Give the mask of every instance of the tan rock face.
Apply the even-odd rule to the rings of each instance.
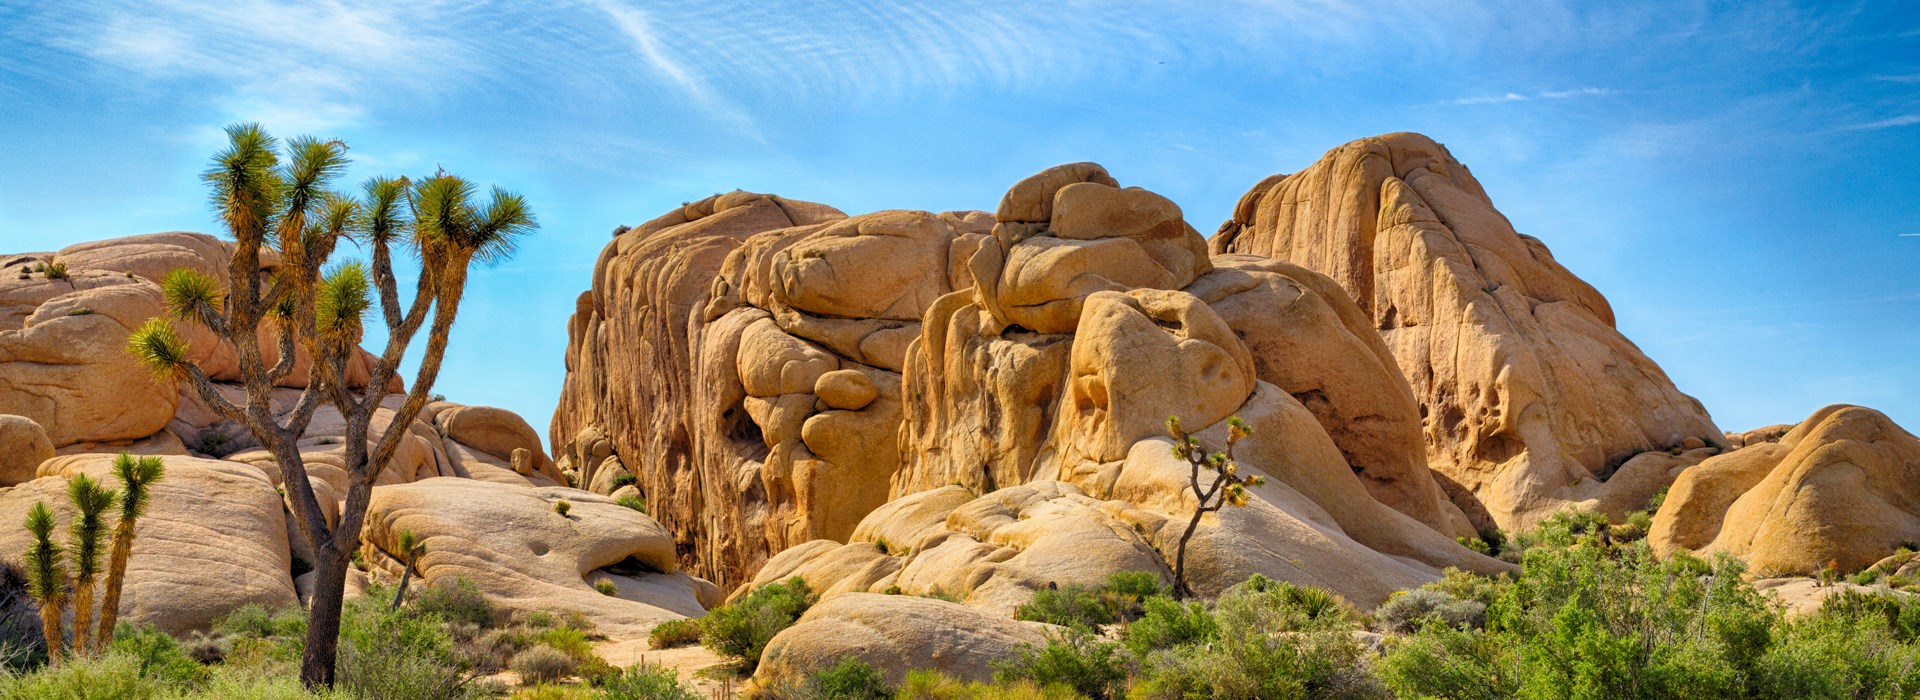
[[[601,253],[592,290],[583,295],[570,325],[567,381],[550,433],[569,442],[554,447],[595,491],[613,486],[598,475],[631,470],[652,511],[676,534],[680,566],[731,586],[747,579],[772,553],[817,538],[846,539],[863,516],[886,500],[891,477],[899,465],[900,372],[926,306],[971,279],[954,271],[955,249],[970,250],[984,234],[981,216],[891,211],[850,218],[821,205],[738,192],[708,199],[621,234]]]
[[[1764,442],[1708,459],[1679,475],[1656,517],[1649,538],[1657,553],[1722,551],[1746,558],[1751,569],[1761,576],[1817,573],[1833,561],[1843,573],[1860,570],[1891,554],[1905,542],[1920,541],[1920,452],[1920,441],[1875,410],[1852,406],[1828,406],[1813,414],[1775,442]]]
[[[7,256],[0,268],[0,412],[25,416],[42,425],[57,448],[77,444],[110,448],[149,438],[169,426],[182,402],[175,386],[152,378],[125,350],[126,335],[165,309],[158,283],[171,270],[187,267],[224,282],[229,250],[227,243],[205,234],[176,232],[144,235],[79,244],[56,253]],[[182,325],[181,332],[194,359],[217,381],[238,381],[239,371],[234,349],[200,327]],[[362,388],[370,375],[372,357],[363,352],[348,363],[348,382]],[[281,386],[304,388],[308,373],[303,355]],[[270,329],[262,329],[261,344],[266,363],[277,362],[277,340]],[[67,266],[65,279],[50,278],[31,269],[49,262]],[[278,265],[272,258],[263,261],[262,274],[272,272]]]
[[[35,478],[38,465],[54,456],[53,446],[44,429],[30,419],[13,415],[0,415],[0,488],[22,484]]]
[[[717,603],[721,592],[711,584],[677,571],[672,537],[664,527],[645,515],[614,503],[610,498],[573,489],[549,487],[536,488],[457,478],[434,478],[406,484],[376,487],[369,506],[362,557],[372,568],[398,577],[395,542],[402,531],[413,531],[428,548],[417,564],[423,584],[450,578],[470,579],[500,608],[515,614],[577,610],[585,613],[602,633],[628,638],[643,636],[661,621],[703,614],[706,606]],[[618,595],[609,597],[593,589],[593,582],[614,581]],[[555,502],[569,502],[567,513],[555,512]]]
[[[910,670],[931,669],[965,681],[991,681],[995,662],[1011,659],[1021,644],[1044,645],[1050,625],[1016,621],[940,600],[903,595],[850,594],[823,600],[770,642],[755,673],[753,682],[762,688],[800,680],[851,655],[870,661],[893,684],[900,684]]]
[[[1245,255],[1210,259],[1203,240],[1164,196],[1120,184],[1096,164],[1074,164],[1044,171],[1013,186],[992,223],[982,214],[885,212],[847,219],[796,219],[791,201],[741,193],[710,200],[621,235],[610,245],[572,323],[568,382],[551,434],[570,437],[568,467],[585,474],[616,464],[635,473],[655,512],[677,533],[682,565],[729,585],[805,569],[827,577],[835,590],[882,590],[893,581],[956,588],[1008,610],[1061,572],[1085,568],[1089,584],[1120,570],[1160,569],[1191,502],[1184,469],[1164,458],[1166,416],[1179,415],[1193,429],[1219,426],[1232,414],[1268,416],[1274,441],[1256,449],[1275,479],[1257,517],[1238,514],[1207,520],[1194,564],[1223,586],[1256,572],[1299,581],[1327,572],[1374,570],[1375,582],[1339,584],[1358,601],[1376,601],[1451,564],[1488,571],[1505,567],[1456,545],[1451,538],[1474,530],[1426,470],[1415,399],[1371,323],[1334,282],[1303,268]],[[868,544],[835,545],[885,528],[896,506],[953,484],[989,503],[1019,502],[1060,532],[1075,533],[1083,547],[1025,542],[956,514],[943,531],[968,533],[917,566]],[[1074,559],[1101,532],[1113,533],[1114,559]],[[1290,540],[1263,543],[1262,528],[1296,533]],[[1287,560],[1338,562],[1303,569]]]
[[[1679,392],[1659,368],[1614,328],[1611,309],[1599,293],[1559,265],[1539,240],[1515,232],[1465,167],[1435,142],[1416,134],[1393,134],[1344,144],[1301,172],[1267,179],[1247,194],[1211,243],[1215,251],[1267,255],[1326,274],[1346,289],[1379,331],[1419,400],[1429,464],[1451,482],[1452,495],[1479,519],[1479,525],[1523,529],[1539,518],[1581,500],[1594,500],[1603,511],[1618,514],[1641,506],[1601,488],[1622,461],[1641,451],[1673,448],[1689,438],[1723,445],[1721,434],[1699,402]]]
[[[132,623],[148,623],[175,635],[204,627],[240,606],[257,603],[270,608],[296,604],[287,534],[280,497],[265,474],[248,464],[185,457],[166,457],[166,477],[153,485],[148,513],[140,519],[122,601],[121,618]],[[16,525],[0,529],[0,558],[18,567],[29,537],[18,525],[34,502],[44,501],[58,513],[62,538],[73,514],[65,492],[69,477],[82,472],[111,488],[119,488],[111,469],[113,458],[102,454],[56,457],[41,466],[42,477],[10,489],[0,489],[0,521]]]

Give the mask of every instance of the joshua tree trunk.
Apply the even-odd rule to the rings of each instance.
[[[124,517],[117,525],[113,539],[105,585],[102,592],[98,623],[95,633],[95,648],[104,649],[111,642],[118,615],[118,611],[124,579],[130,559],[134,535],[134,521]]]
[[[1195,533],[1203,515],[1209,511],[1204,508],[1197,508],[1178,542],[1174,573],[1176,594],[1181,598],[1191,597],[1192,593],[1187,584],[1184,574],[1184,563],[1187,547],[1191,538]]]
[[[114,529],[93,648],[106,649],[111,642],[117,621],[119,604],[136,534],[136,523],[144,513],[148,498],[148,486],[164,476],[164,463],[161,458],[152,456],[136,458],[124,451],[116,460],[114,467],[123,484],[120,518]]]
[[[77,582],[72,605],[75,612],[73,636],[73,648],[76,655],[84,656],[92,650],[104,649],[111,640],[110,635],[107,643],[94,644],[92,637],[94,631],[93,624],[94,582],[90,579],[83,579]]]
[[[413,568],[410,556],[408,561],[403,561],[403,574],[399,582],[394,598],[389,609],[398,610],[404,600],[404,596],[409,583]]]
[[[56,603],[52,604],[42,603],[40,614],[49,662],[58,662],[63,655],[64,641],[64,633],[62,616],[64,607]]]
[[[330,548],[324,553],[316,551],[316,578],[310,605],[308,629],[302,660],[301,673],[302,682],[312,688],[331,687],[335,680],[335,663],[343,602],[343,595],[346,572],[350,562],[350,555]]]

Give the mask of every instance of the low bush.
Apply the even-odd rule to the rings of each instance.
[[[896,700],[1076,700],[1082,696],[1072,688],[1064,685],[1041,686],[1029,680],[998,682],[992,684],[963,682],[933,670],[916,670],[909,672],[895,695]]]
[[[887,683],[883,674],[858,657],[848,656],[840,659],[833,665],[813,673],[804,681],[798,695],[806,700],[886,700],[893,697],[894,689]]]
[[[1040,646],[1022,645],[1017,648],[1015,657],[997,665],[996,680],[1004,683],[1030,681],[1042,687],[1056,685],[1065,686],[1096,700],[1117,697],[1123,693],[1127,673],[1124,656],[1119,645],[1099,638],[1085,628],[1071,627]]]
[[[766,585],[752,592],[742,600],[715,608],[701,618],[702,644],[719,654],[738,660],[744,671],[750,672],[756,668],[768,642],[779,632],[792,625],[818,598],[803,579],[795,577],[783,582]]]
[[[680,681],[676,672],[672,669],[656,666],[635,665],[597,679],[595,683],[600,697],[609,700],[703,700],[700,696]]]
[[[550,646],[542,644],[525,650],[515,655],[511,661],[510,668],[521,677],[523,683],[531,685],[536,684],[549,683],[574,674],[578,667],[578,662],[572,655]]]
[[[1123,644],[1138,656],[1144,656],[1154,649],[1174,647],[1211,640],[1218,634],[1218,625],[1203,602],[1182,603],[1165,596],[1156,595],[1145,600],[1143,616],[1127,625],[1123,635]]]
[[[1076,584],[1038,590],[1029,601],[1016,608],[1015,619],[1045,623],[1088,630],[1096,630],[1101,626],[1113,623],[1115,619],[1108,606],[1101,599],[1096,589]]]
[[[1404,633],[1413,631],[1428,624],[1437,623],[1457,627],[1483,627],[1485,622],[1486,605],[1475,601],[1462,600],[1443,591],[1423,588],[1397,592],[1373,614],[1387,630]]]
[[[439,580],[414,592],[405,609],[417,615],[431,615],[450,623],[465,623],[480,627],[488,627],[494,623],[495,609],[485,596],[471,580],[460,578]]]
[[[630,509],[643,514],[648,512],[644,501],[637,496],[629,495],[624,495],[614,500],[616,504]]]
[[[696,617],[687,619],[671,620],[657,625],[649,632],[649,646],[653,649],[665,649],[691,645],[699,642],[702,634],[700,621]]]

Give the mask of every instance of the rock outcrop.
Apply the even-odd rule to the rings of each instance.
[[[672,537],[664,527],[642,513],[617,504],[605,496],[562,487],[529,487],[460,478],[435,478],[375,489],[363,535],[362,560],[394,579],[401,573],[395,542],[402,531],[412,531],[427,547],[416,571],[423,581],[463,578],[471,581],[505,613],[521,615],[539,612],[581,611],[601,633],[627,638],[645,636],[658,622],[703,614],[706,608],[719,603],[723,594],[711,583],[677,572]],[[614,583],[616,594],[610,597],[592,587],[601,580]],[[561,502],[569,504],[563,514],[554,507]]]
[[[1332,280],[1298,266],[1246,255],[1213,256],[1173,202],[1140,188],[1121,188],[1100,166],[1083,163],[1052,168],[1013,186],[995,214],[888,211],[843,219],[823,207],[742,192],[710,199],[620,235],[607,247],[570,327],[569,376],[552,430],[569,470],[625,469],[680,540],[681,565],[728,586],[804,570],[835,592],[938,585],[1005,612],[1050,580],[1095,582],[1121,570],[1162,570],[1193,506],[1186,465],[1169,456],[1164,420],[1174,414],[1218,445],[1233,414],[1254,423],[1256,437],[1242,444],[1242,462],[1274,477],[1248,507],[1208,518],[1189,558],[1207,590],[1256,574],[1326,584],[1367,605],[1452,565],[1487,571],[1506,568],[1453,542],[1475,530],[1427,471],[1415,398],[1370,321]],[[1111,556],[1088,557],[1075,543],[1111,543]],[[876,551],[872,534],[914,553]],[[890,522],[910,511],[929,521]]]
[[[908,343],[919,334],[919,319],[927,304],[971,279],[956,269],[985,225],[977,215],[883,212],[850,218],[826,206],[739,192],[709,198],[618,235],[599,257],[591,290],[582,295],[569,327],[568,376],[550,431],[567,468],[594,491],[611,490],[613,474],[632,473],[652,512],[675,533],[681,566],[729,586],[745,580],[777,551],[817,538],[846,539],[864,514],[888,500],[890,479],[899,466],[900,373]]]
[[[0,557],[17,565],[25,534],[17,525],[32,502],[45,500],[67,518],[66,478],[83,471],[113,487],[107,466],[118,451],[165,455],[169,474],[155,486],[151,511],[141,522],[123,609],[124,617],[177,633],[200,628],[242,604],[289,605],[297,601],[294,574],[314,558],[279,492],[286,475],[242,428],[218,416],[191,388],[152,378],[125,350],[126,334],[164,310],[158,280],[173,269],[190,268],[221,280],[230,244],[202,234],[166,233],[79,244],[57,253],[12,256],[0,272],[0,415],[0,437],[0,515],[17,526],[0,530]],[[391,424],[403,396],[393,392],[372,417],[370,442],[395,429],[407,434],[375,485],[375,516],[366,529],[368,555],[383,551],[391,520],[419,530],[435,548],[420,572],[425,584],[452,577],[470,577],[508,610],[578,609],[611,630],[642,635],[658,620],[699,614],[722,596],[714,585],[675,571],[671,536],[658,523],[605,497],[564,488],[564,475],[524,419],[503,409],[435,401],[407,426]],[[297,447],[329,521],[336,519],[348,485],[342,416],[331,406],[318,409]],[[202,330],[180,327],[192,354],[231,401],[246,403],[233,350]],[[293,409],[308,376],[297,358],[294,372],[268,396],[275,417]],[[365,391],[370,356],[362,352],[349,366],[349,386]],[[562,498],[580,504],[566,523],[587,525],[580,533],[561,526],[551,502]],[[369,555],[376,580],[393,567],[391,560]],[[590,586],[603,579],[615,583],[616,597],[605,597]],[[260,272],[270,274],[276,265],[269,255]],[[364,586],[368,577],[355,571],[354,588]]]
[[[1011,659],[1021,645],[1043,645],[1052,626],[1034,622],[1020,622],[940,600],[904,595],[850,594],[823,600],[771,640],[754,675],[755,684],[764,688],[800,681],[850,655],[873,663],[891,684],[899,685],[910,670],[931,669],[963,681],[988,682],[994,674],[994,663]]]
[[[1662,556],[1677,551],[1700,553],[1725,552],[1742,557],[1759,576],[1818,573],[1832,563],[1844,574],[1871,566],[1901,547],[1920,540],[1920,441],[1877,411],[1854,406],[1829,406],[1818,411],[1774,442],[1765,441],[1709,459],[1681,473],[1656,516],[1648,539]]]
[[[225,461],[173,456],[165,458],[166,476],[152,486],[149,510],[139,521],[122,600],[121,618],[127,622],[148,623],[175,635],[202,628],[236,608],[253,603],[275,608],[297,603],[282,499],[265,473],[248,465]],[[53,509],[63,527],[57,535],[64,541],[66,525],[74,515],[66,494],[68,478],[82,472],[110,488],[118,488],[111,467],[113,458],[105,454],[56,457],[39,466],[40,478],[0,491],[0,560],[18,567],[29,545],[28,533],[18,526],[33,503],[44,502]]]
[[[1338,147],[1298,174],[1272,176],[1249,191],[1212,241],[1213,250],[1272,256],[1326,274],[1345,288],[1381,334],[1417,397],[1430,467],[1445,476],[1452,495],[1481,525],[1520,529],[1570,504],[1618,515],[1645,505],[1608,487],[1615,469],[1634,454],[1677,447],[1690,438],[1718,446],[1725,440],[1699,402],[1677,390],[1661,369],[1615,329],[1612,309],[1598,292],[1557,263],[1540,240],[1515,232],[1468,170],[1438,144],[1421,135],[1402,133],[1364,139]]]
[[[80,444],[87,449],[122,446],[160,436],[192,390],[156,380],[125,350],[126,335],[165,310],[159,283],[173,269],[189,268],[224,281],[230,245],[206,234],[170,232],[82,243],[52,254],[21,254],[1,258],[0,271],[0,413],[25,416],[42,426],[56,447]],[[204,328],[183,324],[179,329],[194,360],[217,381],[238,381],[240,372],[234,350]],[[347,381],[356,388],[364,388],[372,358],[363,351],[348,363]],[[280,386],[304,388],[308,375],[304,354]],[[263,326],[261,347],[266,363],[276,362],[278,345]],[[279,265],[271,255],[263,259],[261,274],[270,275]],[[192,441],[193,436],[174,434],[170,442]]]

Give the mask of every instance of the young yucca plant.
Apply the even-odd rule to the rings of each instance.
[[[135,457],[123,451],[115,460],[113,468],[122,485],[119,518],[114,528],[108,568],[104,583],[98,623],[93,648],[106,649],[111,640],[117,620],[119,603],[135,537],[135,528],[149,501],[151,484],[162,479],[165,471],[163,458],[156,456]]]
[[[370,423],[417,333],[427,330],[427,344],[405,400],[384,423],[395,426],[410,425],[431,396],[473,262],[494,263],[511,256],[517,239],[538,228],[524,198],[495,187],[483,203],[474,183],[441,171],[420,179],[372,178],[353,197],[330,188],[347,164],[343,142],[302,137],[280,143],[255,124],[228,127],[228,144],[205,174],[216,214],[235,244],[223,281],[188,268],[165,276],[162,284],[171,318],[148,322],[129,338],[129,349],[162,379],[187,382],[218,414],[245,427],[282,469],[299,530],[312,547],[316,580],[300,677],[308,687],[332,686],[347,566],[358,545],[372,486],[408,432],[390,429],[369,445]],[[316,410],[322,405],[337,407],[345,424],[347,491],[337,520],[330,523],[313,490],[297,446]],[[217,391],[171,323],[201,325],[234,347],[248,400],[238,405]],[[387,343],[371,366],[365,392],[350,390],[346,371],[376,300]],[[278,415],[266,401],[271,389],[295,370],[297,353],[309,357],[307,387],[290,409]],[[411,300],[403,303],[394,270],[395,247],[410,253],[421,265]],[[370,263],[330,261],[342,240],[370,249]],[[262,329],[274,330],[278,353],[270,364],[257,339]],[[260,274],[263,251],[270,249],[280,260],[278,271],[266,280]]]
[[[73,651],[78,655],[87,654],[91,648],[104,646],[91,644],[92,625],[94,614],[94,589],[101,563],[101,547],[106,528],[104,517],[118,499],[118,492],[102,487],[86,474],[77,474],[68,481],[68,495],[77,511],[70,526],[69,552],[72,562],[74,587],[72,604],[75,612],[73,635]]]
[[[402,603],[411,578],[416,569],[419,557],[424,555],[426,551],[425,541],[410,530],[403,530],[396,539],[396,544],[399,551],[399,559],[403,567],[403,573],[397,588],[395,597],[390,608],[396,611]]]
[[[1243,475],[1233,453],[1238,442],[1251,434],[1251,429],[1236,415],[1228,419],[1228,437],[1224,452],[1209,452],[1200,445],[1198,439],[1182,430],[1178,416],[1168,418],[1169,435],[1174,439],[1173,455],[1190,463],[1190,487],[1198,501],[1188,525],[1178,541],[1174,571],[1176,592],[1181,596],[1191,596],[1192,592],[1184,577],[1184,563],[1187,547],[1203,516],[1227,506],[1241,507],[1247,504],[1246,486],[1257,487],[1265,483],[1264,477],[1256,474]],[[1202,471],[1213,473],[1212,481],[1202,486]]]
[[[25,557],[30,593],[40,605],[40,614],[49,660],[57,662],[61,658],[64,641],[63,614],[67,598],[67,583],[68,573],[60,548],[53,543],[52,534],[56,525],[54,512],[43,502],[37,502],[28,512],[25,525],[33,540]]]

